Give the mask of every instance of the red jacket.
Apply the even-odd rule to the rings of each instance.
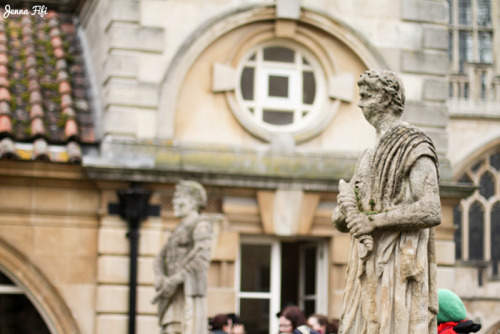
[[[446,322],[438,325],[438,334],[456,334],[456,332],[452,329],[459,323],[457,322]]]
[[[481,329],[481,325],[477,324],[470,320],[465,319],[459,322],[448,322],[442,323],[438,325],[438,334],[455,334],[477,332]]]

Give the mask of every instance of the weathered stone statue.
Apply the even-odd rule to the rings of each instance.
[[[176,187],[173,201],[174,215],[182,219],[180,223],[174,230],[154,262],[154,270],[156,279],[155,286],[157,293],[153,303],[158,302],[158,314],[162,334],[176,334],[207,333],[207,319],[206,298],[207,272],[210,260],[210,250],[212,234],[212,225],[208,220],[201,217],[199,211],[205,206],[207,198],[205,190],[199,183],[192,181],[181,181]]]
[[[436,317],[438,306],[435,278],[434,226],[440,224],[441,216],[438,182],[438,161],[432,141],[420,130],[400,120],[403,111],[405,98],[402,82],[394,73],[387,71],[369,70],[359,78],[360,96],[359,106],[368,122],[376,129],[377,142],[375,146],[366,150],[359,159],[353,178],[347,183],[341,180],[339,186],[338,205],[333,214],[332,220],[339,231],[351,233],[352,239],[339,334],[409,334],[436,333]]]

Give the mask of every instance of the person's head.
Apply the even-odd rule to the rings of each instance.
[[[211,329],[214,330],[222,330],[225,332],[229,332],[230,328],[230,326],[229,317],[225,314],[217,314],[212,320],[212,324]]]
[[[465,307],[460,297],[450,290],[446,289],[439,289],[438,292],[439,307],[439,311],[437,317],[438,324],[446,322],[459,322],[467,318]]]
[[[327,333],[328,321],[327,317],[323,315],[319,314],[312,314],[307,320],[307,325],[312,329],[319,332],[319,333],[323,334]]]
[[[298,327],[307,323],[304,315],[298,306],[288,306],[282,310],[279,314],[279,327],[280,333],[292,333]]]
[[[365,117],[369,123],[375,126],[382,119],[389,116],[400,118],[403,112],[405,100],[405,96],[404,87],[401,79],[394,72],[383,70],[374,70],[372,69],[363,73],[357,83],[360,89],[360,98],[358,105],[362,110]]]
[[[186,216],[193,211],[198,212],[206,205],[207,197],[206,192],[202,185],[197,182],[193,181],[180,181],[176,186],[173,201],[174,215],[181,218]]]

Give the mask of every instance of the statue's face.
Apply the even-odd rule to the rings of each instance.
[[[173,202],[174,216],[180,218],[182,218],[186,216],[191,212],[196,210],[196,204],[194,200],[189,197],[184,195],[180,195],[177,193],[174,194]]]
[[[375,119],[379,118],[383,112],[383,107],[381,103],[384,95],[384,91],[370,87],[366,85],[360,85],[360,99],[358,103],[358,107],[362,109],[364,116],[369,123],[374,124]]]

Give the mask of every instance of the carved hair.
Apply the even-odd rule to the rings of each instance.
[[[405,100],[405,96],[404,87],[401,79],[393,72],[385,70],[378,70],[370,69],[362,74],[357,82],[358,86],[366,85],[371,88],[383,90],[385,94],[388,94],[391,98],[391,104],[393,112],[396,116],[400,116],[403,112]]]
[[[179,195],[188,197],[195,201],[196,204],[199,210],[200,209],[204,208],[207,202],[207,196],[206,192],[204,188],[200,183],[193,181],[181,180],[176,186],[175,192]]]

